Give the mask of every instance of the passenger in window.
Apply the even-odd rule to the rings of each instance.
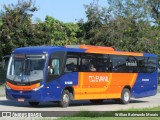
[[[66,71],[71,71],[71,67],[70,64],[67,64],[65,70]]]
[[[75,66],[74,64],[73,71],[74,72],[78,71],[76,64]]]
[[[71,71],[69,72],[73,71],[76,71],[76,67],[73,62],[66,65],[66,70],[64,71]]]
[[[93,64],[91,64],[90,69],[90,71],[96,71],[96,69]]]

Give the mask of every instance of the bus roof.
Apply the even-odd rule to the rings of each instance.
[[[54,51],[67,51],[74,52],[91,53],[108,54],[122,55],[137,56],[155,57],[156,57],[158,56],[154,54],[144,53],[133,52],[117,51],[113,49],[115,48],[109,47],[98,46],[84,45],[68,45],[66,46],[39,46],[27,47],[17,48],[11,53],[30,54],[36,54],[49,53],[49,54],[53,52]]]

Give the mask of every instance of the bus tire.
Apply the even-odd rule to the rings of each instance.
[[[121,104],[128,104],[130,101],[131,94],[129,89],[125,88],[124,88],[121,95],[121,99],[120,100]]]
[[[103,99],[98,99],[100,100],[90,100],[91,103],[96,104],[101,104],[103,101]]]
[[[64,90],[62,93],[61,100],[59,103],[61,107],[68,107],[70,103],[71,98],[70,95],[69,91],[68,90]]]
[[[29,102],[30,106],[38,106],[39,104],[39,102]]]

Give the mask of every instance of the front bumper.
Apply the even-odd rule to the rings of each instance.
[[[42,90],[36,91],[17,91],[10,89],[6,89],[6,98],[10,100],[13,100],[18,101],[18,99],[24,99],[24,101],[28,101],[41,102],[45,101],[45,99],[43,97],[43,91]]]

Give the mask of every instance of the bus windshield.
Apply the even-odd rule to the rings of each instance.
[[[39,80],[43,80],[44,78],[44,72],[46,56],[44,55],[21,55],[15,54],[17,55],[12,55],[9,63],[7,74],[7,79],[17,82],[31,82]]]

